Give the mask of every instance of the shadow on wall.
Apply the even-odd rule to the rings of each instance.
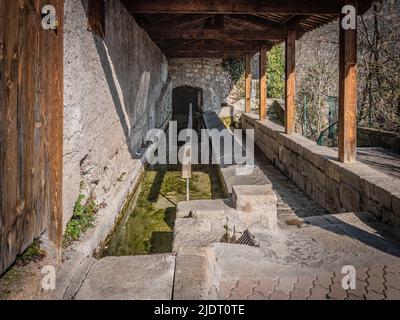
[[[132,159],[140,158],[143,152],[142,148],[145,142],[146,133],[156,125],[156,103],[161,91],[163,84],[161,77],[163,60],[162,55],[150,41],[144,38],[143,32],[131,17],[126,13],[122,14],[119,20],[112,16],[118,14],[120,10],[127,10],[121,5],[117,6],[112,0],[106,3],[105,36],[104,40],[93,34],[93,38],[106,79],[111,96],[122,127]],[[87,1],[82,0],[87,16],[88,14]]]

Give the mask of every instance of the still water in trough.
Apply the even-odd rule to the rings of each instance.
[[[186,180],[181,178],[182,174],[180,166],[176,165],[157,165],[147,169],[141,184],[136,194],[132,195],[121,216],[120,221],[104,247],[104,256],[118,256],[150,254],[172,252],[173,231],[177,204],[181,201],[186,201]],[[218,179],[217,169],[211,165],[194,165],[192,169],[192,178],[190,182],[190,200],[223,198],[223,192]]]

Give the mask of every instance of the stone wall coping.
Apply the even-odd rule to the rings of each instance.
[[[240,185],[271,185],[270,180],[266,177],[258,166],[254,165],[247,173],[244,165],[238,164],[224,164],[223,159],[222,159],[220,164],[218,164],[219,172],[224,192],[227,196],[231,196],[233,186]],[[205,128],[211,130],[215,129],[221,131],[227,128],[222,121],[214,111],[208,111],[203,113],[203,117]],[[225,154],[222,143],[222,150],[216,151],[212,145],[212,153],[220,157]],[[239,147],[234,152],[242,153],[243,145],[240,145],[237,140],[233,139],[236,147]],[[230,134],[233,138],[233,134],[230,130]]]
[[[362,127],[358,126],[357,128],[363,130],[379,133],[387,135],[391,135],[400,138],[400,134],[396,132],[391,131],[387,131],[379,129],[373,128]]]
[[[400,187],[400,181],[390,177],[385,174],[378,171],[365,164],[359,162],[353,163],[343,163],[338,161],[337,151],[331,148],[323,146],[320,146],[315,142],[297,133],[290,135],[285,134],[283,126],[276,124],[269,120],[259,121],[257,115],[251,114],[244,114],[244,116],[255,120],[259,125],[266,126],[268,130],[278,131],[279,135],[285,143],[283,144],[292,150],[291,151],[298,153],[292,146],[291,142],[302,147],[316,155],[323,157],[333,165],[338,166],[342,169],[353,173],[362,177],[371,177],[388,178],[398,182]]]
[[[359,162],[353,163],[342,163],[338,161],[337,151],[331,148],[323,146],[319,146],[317,143],[306,138],[297,133],[290,135],[284,134],[284,127],[268,120],[258,121],[258,115],[247,113],[243,114],[244,120],[257,129],[259,135],[266,135],[277,141],[281,151],[282,146],[292,152],[295,156],[304,158],[315,167],[329,178],[339,183],[343,183],[361,194],[365,194],[370,198],[396,213],[399,211],[400,185],[400,181],[365,164]],[[284,163],[285,166],[290,165],[289,161],[288,163]],[[256,133],[256,141],[259,141]]]

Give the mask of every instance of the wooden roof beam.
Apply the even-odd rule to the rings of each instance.
[[[167,20],[167,19],[159,23],[153,23],[153,22],[149,24],[149,27],[166,28],[176,28],[198,23],[203,21],[213,16],[211,15],[197,14],[182,14],[184,15],[175,16],[175,15],[171,17],[171,18]]]
[[[186,51],[184,50],[193,51],[201,51],[216,52],[220,51],[239,52],[256,52],[260,50],[262,46],[271,46],[271,44],[266,42],[260,43],[250,43],[238,44],[222,43],[203,41],[194,41],[189,43],[172,41],[162,41],[157,43],[163,51]]]
[[[232,48],[236,50],[229,50],[232,49],[228,47],[224,48],[211,48],[203,47],[205,48],[200,48],[197,50],[189,48],[180,50],[168,49],[170,50],[163,50],[163,53],[167,55],[171,54],[175,54],[196,53],[226,53],[235,53],[240,54],[238,53],[244,54],[255,53],[259,52],[251,49],[241,48]],[[271,47],[270,46],[266,46],[267,50]]]
[[[278,30],[271,30],[271,29],[263,31],[241,30],[230,31],[217,29],[160,29],[151,29],[147,30],[152,38],[153,39],[174,39],[191,40],[191,39],[204,40],[258,40],[281,41],[285,40],[285,34],[284,29]]]
[[[245,58],[247,54],[253,55],[257,53],[255,52],[250,53],[238,52],[203,52],[197,51],[199,52],[192,52],[189,51],[185,52],[167,52],[165,53],[167,57],[171,59],[176,58],[217,58],[221,59],[234,58]]]
[[[233,14],[235,15],[230,15],[229,18],[236,20],[243,21],[247,23],[252,24],[258,27],[265,28],[280,28],[283,26],[273,21],[272,21],[256,15],[251,15]]]
[[[216,0],[208,1],[178,0],[123,0],[124,4],[131,13],[204,13],[215,14],[219,13],[228,14],[250,14],[263,13],[286,14],[302,14],[339,15],[343,6],[344,0],[338,0],[323,1],[319,0],[289,0],[285,1],[279,0],[226,0],[220,1]],[[360,13],[364,13],[371,5],[372,0],[358,0]]]

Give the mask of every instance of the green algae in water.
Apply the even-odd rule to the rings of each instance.
[[[155,253],[164,253],[172,251],[173,230],[176,213],[176,207],[179,201],[186,201],[186,180],[181,178],[182,173],[179,166],[158,166],[151,167],[146,171],[141,185],[139,194],[133,197],[125,215],[110,238],[105,249],[105,256],[141,255]],[[190,179],[190,199],[193,200],[222,198],[223,194],[217,176],[216,169],[212,166],[195,165],[192,169],[192,179]]]

